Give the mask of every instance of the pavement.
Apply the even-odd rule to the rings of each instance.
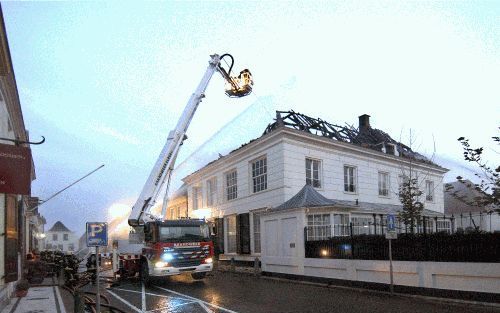
[[[65,313],[67,312],[62,300],[60,288],[53,284],[53,279],[46,279],[42,285],[29,288],[28,293],[25,297],[11,299],[11,303],[0,312],[2,313]]]

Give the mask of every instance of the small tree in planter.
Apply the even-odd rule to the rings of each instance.
[[[27,295],[28,290],[30,286],[29,282],[25,279],[21,279],[16,285],[16,292],[15,290],[16,297],[23,297]]]

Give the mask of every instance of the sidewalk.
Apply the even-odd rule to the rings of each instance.
[[[61,296],[60,291],[58,286],[45,286],[34,286],[29,288],[27,296],[20,298],[12,298],[11,303],[0,312],[2,313],[66,313],[66,311]]]

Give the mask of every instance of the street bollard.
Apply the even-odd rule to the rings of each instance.
[[[254,262],[254,275],[257,276],[258,276],[259,272],[259,258],[257,257],[255,257]]]
[[[82,292],[78,290],[76,290],[74,296],[74,313],[84,313],[85,311],[85,306],[84,302],[82,298]]]
[[[233,256],[230,261],[230,270],[231,272],[235,272],[235,261]]]

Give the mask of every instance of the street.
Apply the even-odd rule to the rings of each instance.
[[[215,271],[203,281],[195,281],[188,275],[181,275],[172,277],[166,282],[154,282],[151,286],[145,287],[137,280],[129,280],[106,290],[112,304],[128,312],[221,312],[237,312],[242,313],[249,312],[388,312],[454,312],[500,312],[499,308],[475,305],[455,304],[401,296],[391,296],[387,294],[375,293],[368,290],[354,290],[338,288],[331,288],[270,279],[244,274]]]

